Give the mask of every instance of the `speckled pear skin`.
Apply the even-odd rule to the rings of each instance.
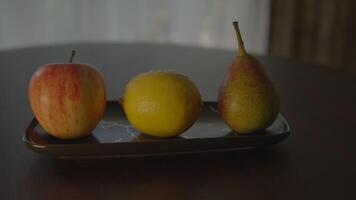
[[[273,84],[263,69],[262,64],[254,57],[246,53],[244,48],[244,46],[241,53],[241,41],[240,48],[240,54],[234,60],[226,72],[224,79],[219,91],[218,103],[218,107],[220,114],[223,119],[230,127],[232,129],[238,133],[245,134],[254,132],[265,129],[274,122],[279,112],[280,102],[276,91]]]

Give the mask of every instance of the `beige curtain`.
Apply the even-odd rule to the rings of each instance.
[[[236,40],[232,24],[232,20],[239,20],[247,48],[251,53],[268,54],[268,43],[270,4],[270,0],[221,0],[217,1],[205,0],[86,0],[0,0],[0,50],[42,45],[48,45],[62,43],[85,42],[139,42],[168,43],[209,48],[236,49]]]

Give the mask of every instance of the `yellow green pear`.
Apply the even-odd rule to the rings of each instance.
[[[265,129],[274,122],[278,115],[279,111],[279,99],[273,84],[263,69],[262,64],[255,58],[246,52],[239,28],[238,22],[233,22],[237,37],[238,42],[239,52],[226,72],[224,79],[219,91],[218,104],[219,113],[223,119],[230,127],[232,129],[238,133],[245,134],[254,132]]]

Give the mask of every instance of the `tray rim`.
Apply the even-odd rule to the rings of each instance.
[[[129,144],[133,142],[107,143],[71,143],[49,144],[38,144],[33,142],[29,137],[29,132],[39,124],[38,120],[34,117],[33,117],[26,129],[24,135],[22,136],[22,140],[27,147],[31,150],[38,153],[43,153],[48,155],[52,155],[58,157],[74,158],[85,157],[93,157],[97,158],[102,157],[106,157],[105,155],[81,156],[82,155],[72,156],[67,156],[55,155],[51,153],[45,151],[46,149],[59,148],[65,146],[69,148],[73,147],[84,146],[88,147],[97,146],[110,146],[124,144]],[[251,135],[240,134],[235,136],[221,137],[195,138],[175,138],[177,137],[169,138],[161,138],[158,140],[150,140],[140,141],[140,143],[158,143],[163,142],[167,143],[173,142],[173,143],[190,140],[191,141],[197,140],[201,141],[206,140],[210,141],[215,139],[218,140],[241,138],[251,138]],[[179,151],[171,152],[149,153],[145,154],[143,152],[141,156],[168,155],[185,154],[196,153],[209,152],[228,151],[244,149],[249,148],[256,148],[256,146],[244,146],[246,147],[225,148],[213,149],[209,150]],[[276,119],[281,120],[285,127],[285,132],[277,134],[281,139],[277,142],[271,144],[279,143],[291,135],[291,128],[289,123],[283,115],[279,113]],[[107,157],[128,157],[139,156],[141,155],[135,154],[119,154],[121,155],[113,154],[108,154]],[[264,137],[262,138],[277,137],[274,135],[268,134],[266,135],[258,135],[259,138]],[[205,101],[202,103],[216,104],[216,101]],[[112,101],[108,100],[107,103],[114,103],[117,101]]]

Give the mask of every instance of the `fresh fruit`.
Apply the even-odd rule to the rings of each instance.
[[[239,54],[233,61],[227,71],[223,82],[220,88],[218,102],[218,106],[220,114],[226,123],[235,131],[239,133],[249,133],[265,129],[274,122],[279,112],[279,99],[273,84],[269,79],[264,71],[260,62],[255,58],[246,52],[237,22],[233,22],[234,27],[237,35],[239,50]]]
[[[65,139],[72,139],[81,137],[90,134],[104,114],[106,103],[106,96],[105,85],[102,76],[94,67],[87,64],[72,63],[75,52],[73,50],[70,63],[61,63],[47,64],[40,67],[32,76],[29,86],[29,98],[32,110],[35,116],[43,129],[51,135],[58,138]]]
[[[201,109],[202,103],[200,94],[196,86],[189,78],[182,74],[170,71],[165,71],[160,70],[156,71],[151,71],[139,75],[130,80],[126,86],[122,102],[124,110],[131,125],[141,132],[152,136],[163,137],[171,137],[181,134],[193,125],[197,118]]]

